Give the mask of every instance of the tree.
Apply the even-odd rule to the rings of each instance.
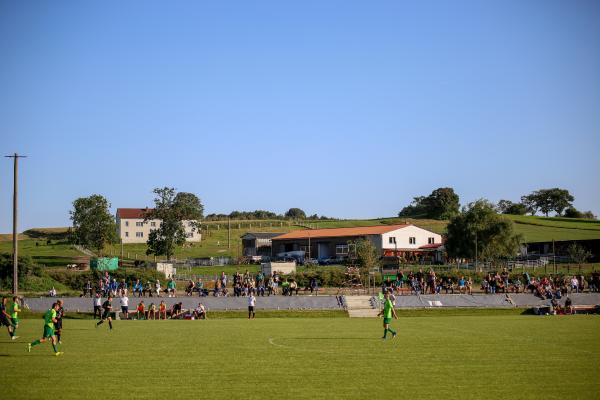
[[[355,253],[356,261],[363,274],[366,274],[370,270],[378,266],[380,258],[376,248],[372,242],[368,240],[364,239],[358,239],[351,244],[355,246]]]
[[[71,233],[71,241],[76,244],[92,249],[101,254],[106,245],[117,242],[117,230],[115,221],[113,215],[109,212],[110,204],[107,199],[100,195],[95,194],[91,196],[76,199],[73,203],[73,209],[70,213],[73,226]]]
[[[497,205],[498,210],[503,214],[514,215],[525,215],[528,211],[527,206],[522,203],[514,203],[509,200],[500,200]]]
[[[285,214],[286,219],[287,218],[294,219],[306,219],[306,215],[304,211],[302,209],[298,208],[290,208]]]
[[[587,211],[583,212],[578,210],[574,207],[570,206],[572,207],[567,208],[565,211],[563,216],[567,218],[573,218],[592,219],[596,219],[596,216],[591,212],[593,211]]]
[[[151,231],[147,243],[148,248],[145,254],[163,255],[170,259],[176,247],[184,244],[186,240],[186,232],[183,222],[187,221],[190,225],[192,232],[199,229],[199,222],[203,216],[203,206],[199,198],[195,194],[183,192],[177,193],[174,188],[165,187],[154,189],[155,197],[155,208],[146,214],[145,221],[155,219],[162,220],[159,228]]]
[[[486,200],[478,200],[463,208],[462,212],[451,220],[447,227],[447,238],[445,246],[450,257],[454,257],[474,259],[476,255],[476,246],[478,259],[491,261],[516,255],[521,241],[521,236],[514,233],[513,222],[497,214],[493,205]]]
[[[572,260],[576,263],[579,264],[585,263],[592,255],[587,249],[577,243],[571,243],[567,248],[567,252]]]
[[[421,217],[442,220],[449,219],[458,214],[460,205],[459,202],[459,196],[455,193],[453,188],[437,188],[429,196],[425,197],[423,196],[415,197],[410,205],[402,209],[398,215],[401,217]]]
[[[0,287],[7,288],[12,288],[13,280],[13,258],[12,254],[6,253],[0,253]],[[35,270],[37,269],[41,271],[38,267],[34,265],[32,259],[28,256],[18,256],[18,279],[20,283],[20,286],[23,286],[23,281],[26,276],[33,272],[35,275]]]
[[[521,198],[522,202],[527,206],[532,215],[536,213],[538,209],[547,217],[551,211],[555,211],[558,215],[562,215],[563,211],[572,205],[574,198],[567,189],[554,188],[549,189],[541,189]]]

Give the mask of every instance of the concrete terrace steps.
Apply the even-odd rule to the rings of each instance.
[[[372,317],[370,318],[377,317],[379,310],[373,308],[371,301],[371,296],[345,296],[345,302],[349,317],[353,318],[354,317]]]

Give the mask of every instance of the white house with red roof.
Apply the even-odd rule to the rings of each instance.
[[[351,243],[358,239],[365,239],[371,241],[381,256],[398,256],[408,260],[416,260],[428,258],[435,261],[439,258],[439,254],[443,247],[442,235],[411,224],[399,224],[397,225],[384,225],[361,227],[314,229],[302,230],[289,232],[272,238],[272,249],[273,255],[294,251],[305,251],[307,258],[321,259],[326,258],[344,258],[348,256]]]
[[[158,219],[145,220],[146,214],[154,209],[148,208],[118,208],[116,214],[117,232],[120,239],[124,244],[133,243],[146,243],[151,231],[159,227],[162,221]],[[201,242],[201,233],[194,228],[194,221],[183,221],[186,233],[186,240],[189,242]]]

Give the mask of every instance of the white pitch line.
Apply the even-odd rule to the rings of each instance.
[[[268,341],[271,345],[283,348],[290,348],[291,350],[291,347],[284,345],[279,344],[274,342],[273,338],[269,338]]]

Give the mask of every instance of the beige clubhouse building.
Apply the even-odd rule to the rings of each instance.
[[[145,221],[145,217],[147,213],[153,210],[148,208],[118,208],[116,215],[117,231],[121,242],[125,244],[130,243],[146,243],[151,231],[160,227],[161,220],[157,219]],[[198,230],[193,229],[192,221],[183,221],[188,242],[201,242],[201,235]]]

